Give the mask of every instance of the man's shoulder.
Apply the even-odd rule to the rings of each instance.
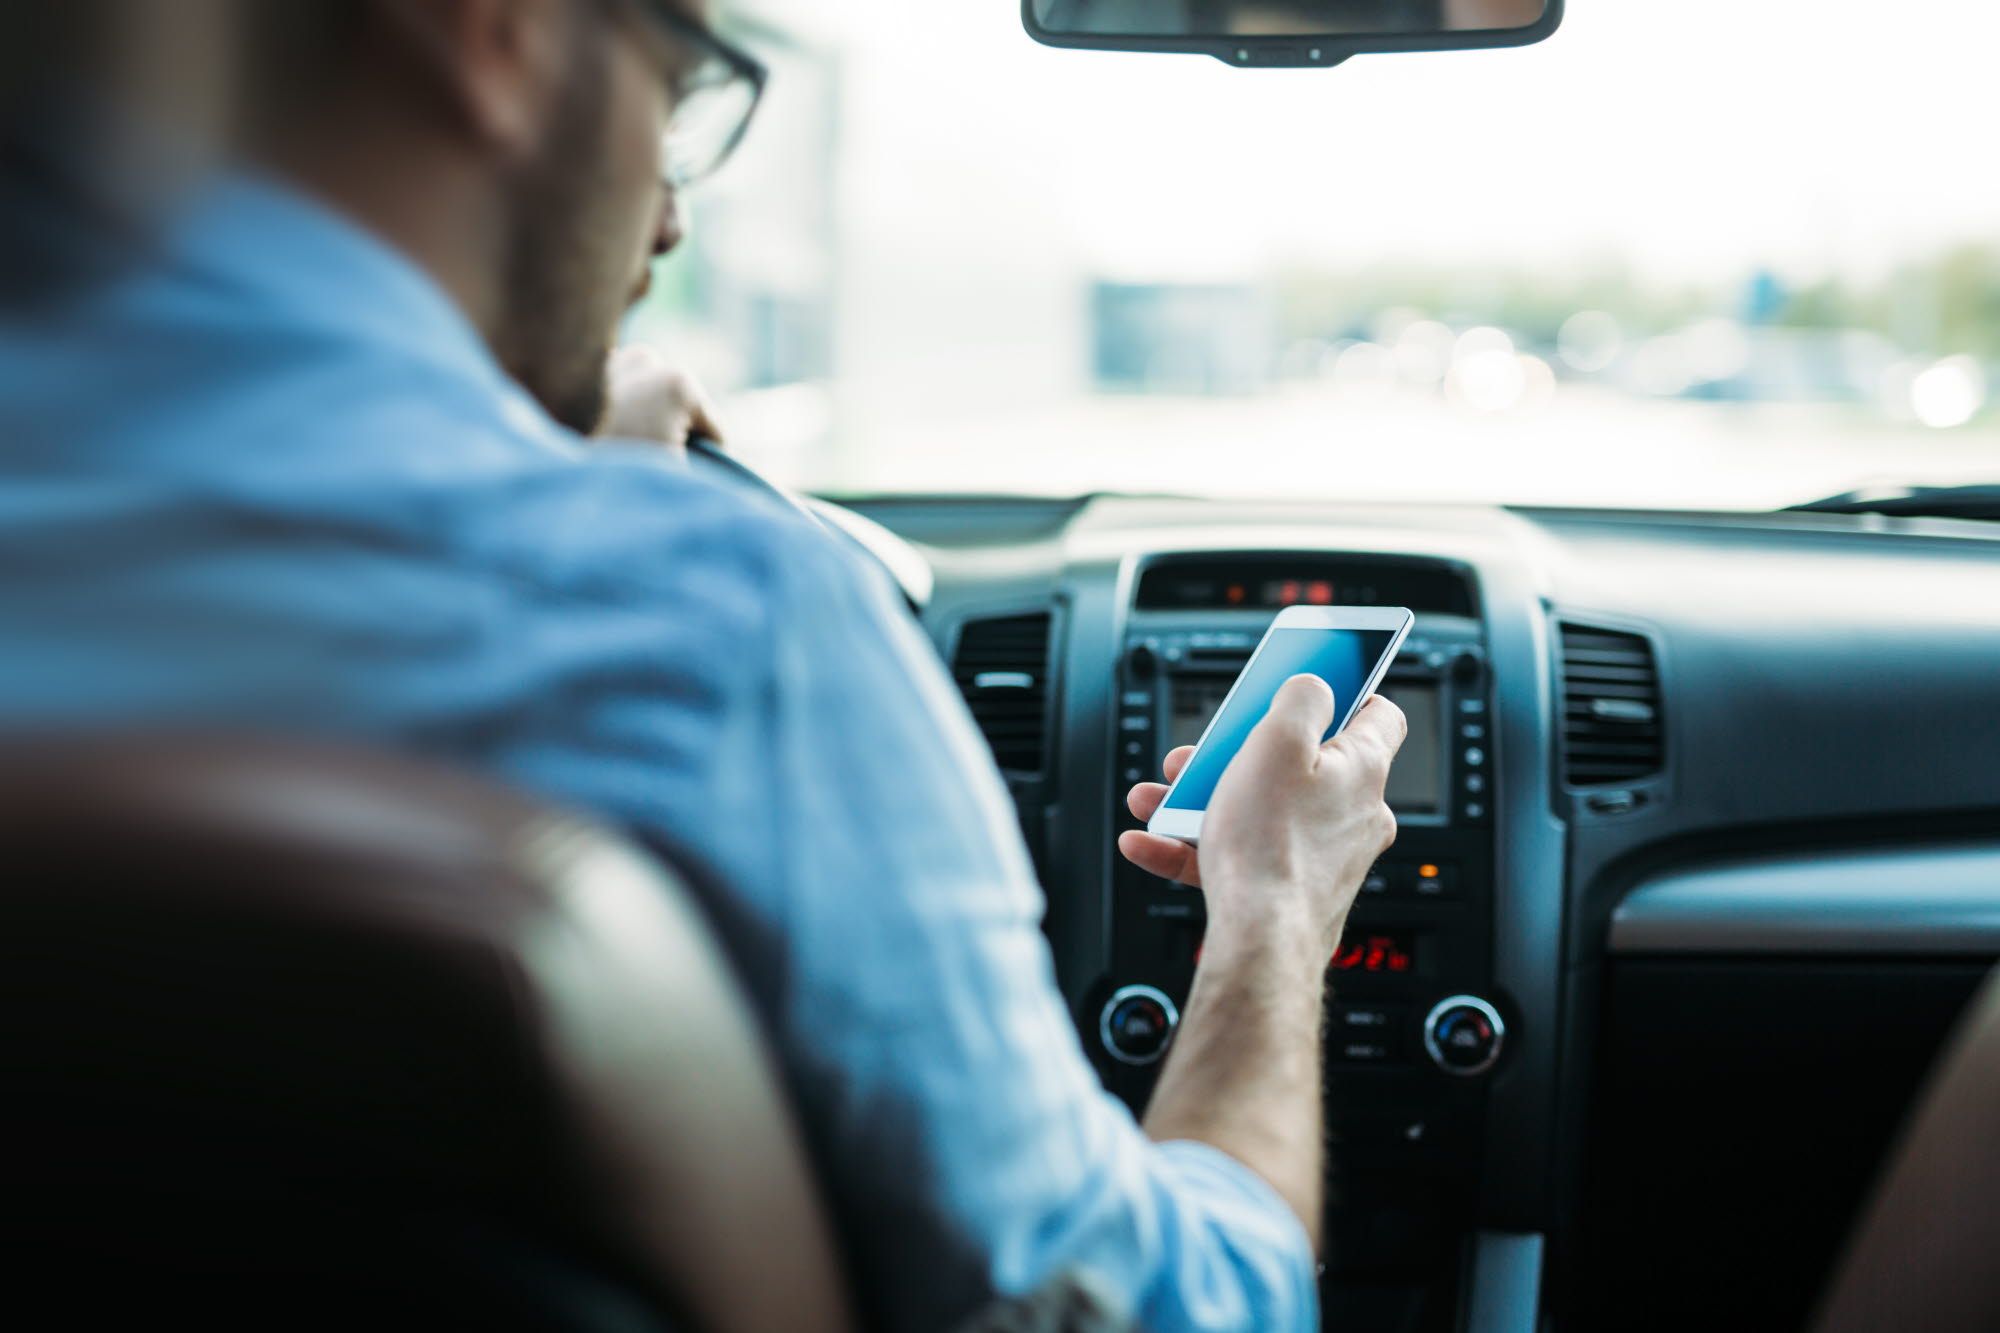
[[[780,597],[824,540],[808,518],[774,498],[624,445],[524,462],[520,469],[469,482],[465,513],[467,553],[530,578],[550,593],[604,600],[650,598],[669,591],[721,594],[734,584],[767,600]]]
[[[314,426],[333,436],[324,447],[292,452],[273,482],[295,486],[302,453],[326,468],[311,489],[329,503],[343,503],[364,521],[388,524],[417,549],[467,570],[488,572],[543,596],[614,603],[693,595],[779,597],[825,540],[808,516],[780,499],[639,444],[603,444],[582,440],[547,421],[526,400],[493,402],[442,393],[386,393]]]

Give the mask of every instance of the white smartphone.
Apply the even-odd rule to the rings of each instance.
[[[1295,674],[1316,674],[1333,688],[1336,718],[1323,739],[1336,735],[1374,692],[1414,623],[1413,613],[1405,608],[1306,606],[1281,610],[1196,744],[1195,752],[1147,825],[1150,832],[1197,843],[1204,814],[1221,775],[1254,726],[1265,716],[1279,688]]]

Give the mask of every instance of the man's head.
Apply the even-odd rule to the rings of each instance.
[[[662,135],[701,56],[695,0],[260,0],[240,0],[251,28],[246,49],[252,86],[243,126],[255,152],[397,243],[444,284],[479,325],[502,364],[564,423],[587,432],[603,413],[605,368],[618,320],[643,282],[648,262],[680,239],[676,202],[663,177]]]

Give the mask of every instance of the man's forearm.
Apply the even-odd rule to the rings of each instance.
[[[1196,1139],[1229,1154],[1267,1180],[1290,1203],[1318,1247],[1323,1189],[1322,1062],[1321,1021],[1328,950],[1320,944],[1321,932],[1302,921],[1263,919],[1237,929],[1212,924],[1204,945],[1202,962],[1172,1050],[1145,1117],[1144,1128],[1156,1140]]]

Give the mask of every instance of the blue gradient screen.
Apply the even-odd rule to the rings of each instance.
[[[1335,720],[1323,739],[1333,736],[1353,712],[1357,698],[1376,664],[1396,636],[1391,630],[1281,629],[1268,635],[1165,803],[1171,809],[1205,810],[1222,775],[1253,727],[1264,717],[1279,687],[1295,674],[1314,674],[1329,683],[1335,698]]]

